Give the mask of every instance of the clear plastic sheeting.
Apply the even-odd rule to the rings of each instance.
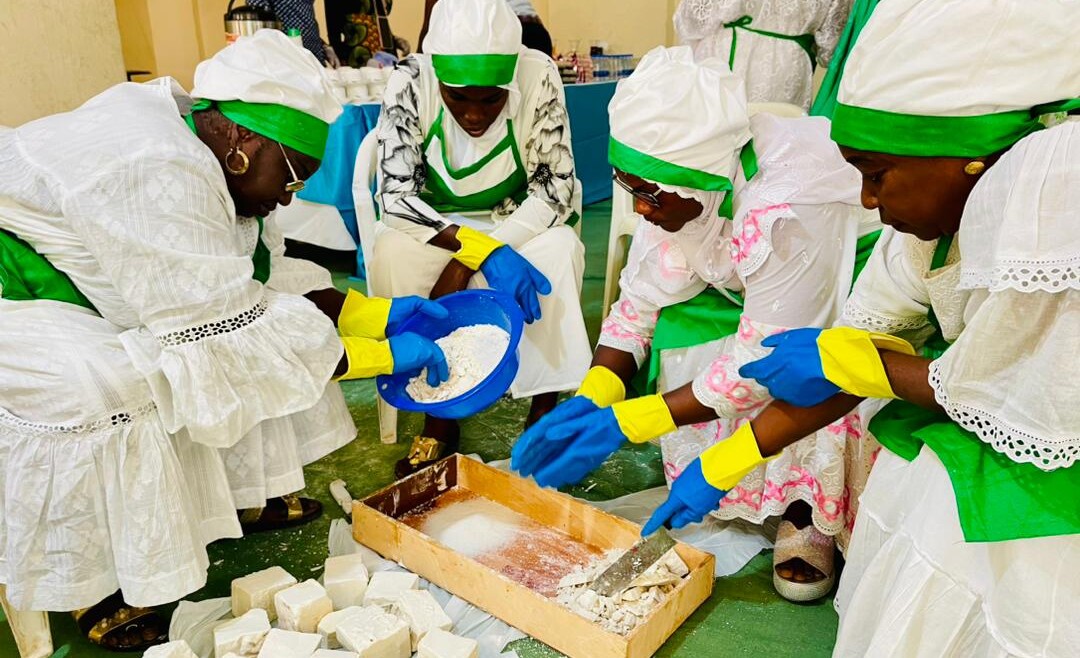
[[[214,654],[213,629],[221,622],[232,618],[231,609],[231,601],[229,597],[224,597],[195,602],[181,600],[172,617],[169,632],[169,641],[185,640],[199,658],[213,658]]]

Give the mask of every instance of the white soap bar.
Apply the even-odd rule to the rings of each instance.
[[[308,658],[318,649],[322,639],[321,635],[295,632],[278,629],[272,629],[268,634],[257,658]]]
[[[350,554],[328,558],[325,563],[324,586],[332,601],[335,610],[340,610],[348,607],[362,605],[368,585],[369,575],[361,554]]]
[[[238,618],[251,609],[258,608],[266,610],[272,622],[276,617],[276,612],[274,606],[274,595],[279,591],[296,584],[298,580],[278,565],[265,570],[253,573],[233,581],[231,588],[232,615]]]
[[[363,601],[364,605],[376,605],[389,606],[396,602],[400,594],[404,591],[417,588],[419,584],[419,575],[403,572],[379,572],[373,574],[367,588]]]
[[[213,634],[214,640],[214,653],[217,658],[222,658],[230,652],[241,655],[257,655],[265,637],[271,628],[267,612],[260,608],[254,608],[238,618],[223,623],[214,628]]]
[[[178,640],[165,643],[148,648],[143,655],[150,658],[198,658],[185,640]]]
[[[386,612],[379,606],[368,606],[361,609],[357,614],[351,615],[340,621],[337,627],[337,638],[344,647],[359,654],[360,658],[410,658],[411,651],[409,627],[406,622],[393,615]]]
[[[360,658],[357,653],[350,651],[326,649],[318,649],[310,658]]]
[[[317,630],[323,638],[322,646],[325,648],[334,649],[340,647],[340,643],[337,638],[336,631],[338,625],[342,620],[359,612],[361,608],[356,606],[352,606],[341,610],[333,612],[325,616],[318,624]]]
[[[442,630],[436,629],[426,634],[419,644],[417,658],[478,658],[478,642],[472,639],[464,638]]]
[[[418,642],[423,638],[425,634],[434,629],[449,631],[453,626],[452,620],[448,617],[430,592],[426,590],[407,590],[402,592],[394,605],[394,613],[406,621],[410,628],[412,650],[416,652]]]
[[[280,629],[305,633],[315,633],[319,622],[324,617],[333,611],[333,605],[324,588],[314,580],[308,580],[278,592],[274,598]]]

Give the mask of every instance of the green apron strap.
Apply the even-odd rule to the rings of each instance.
[[[748,27],[752,22],[753,18],[747,14],[737,19],[723,24],[723,27],[732,29],[732,42],[729,54],[729,68],[733,69],[737,43],[738,30],[741,29],[761,35],[794,42],[805,51],[810,59],[812,69],[816,67],[816,43],[812,34],[794,35],[787,35]]]
[[[827,71],[809,112],[810,116],[824,116],[831,119],[835,110],[838,92],[848,57],[852,50],[861,31],[869,19],[880,0],[855,0],[848,17],[847,22],[831,58]]]
[[[77,289],[68,276],[59,270],[24,241],[7,231],[0,230],[0,298],[16,301],[40,300],[44,299],[68,303],[92,310],[96,310],[92,303]]]
[[[852,290],[861,273],[865,267],[881,234],[881,230],[878,230],[857,239],[856,251],[852,281]]]

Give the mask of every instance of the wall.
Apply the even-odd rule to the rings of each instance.
[[[14,126],[42,116],[73,109],[108,86],[126,80],[113,0],[0,0],[0,91],[0,125]]]

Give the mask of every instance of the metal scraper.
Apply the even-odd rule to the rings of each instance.
[[[660,528],[657,532],[638,541],[592,582],[589,588],[601,595],[610,597],[620,593],[628,588],[631,582],[650,568],[672,548],[677,544],[665,528]]]

